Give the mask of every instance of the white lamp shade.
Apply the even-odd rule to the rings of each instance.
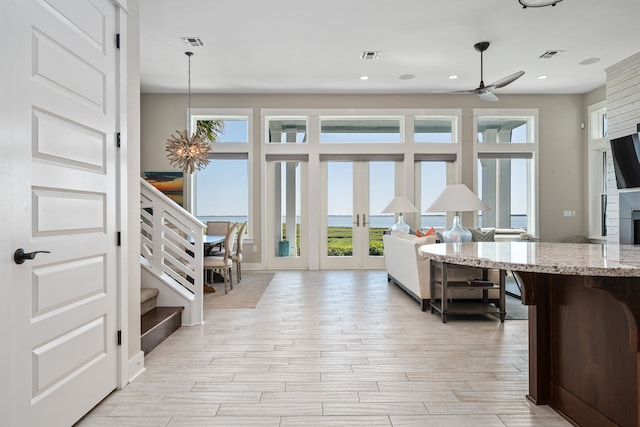
[[[481,200],[464,184],[454,184],[452,185],[447,185],[440,195],[433,202],[426,211],[429,212],[454,212],[475,211],[490,210],[490,207],[488,206]]]
[[[382,211],[382,213],[416,213],[420,211],[404,196],[395,196],[391,201]]]

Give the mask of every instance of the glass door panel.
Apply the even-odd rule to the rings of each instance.
[[[393,224],[393,217],[379,214],[394,196],[395,163],[391,161],[370,162],[364,161],[328,161],[323,163],[326,200],[325,201],[321,255],[321,268],[384,268],[382,232]]]
[[[353,257],[354,236],[353,234],[355,221],[354,212],[354,164],[351,162],[327,162],[327,209],[325,235],[325,239],[327,247],[326,257]]]

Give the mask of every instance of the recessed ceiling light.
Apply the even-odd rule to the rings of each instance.
[[[359,78],[362,80],[368,80],[369,78],[369,76],[364,75]]]
[[[416,77],[412,74],[402,74],[404,75],[400,75],[399,78],[401,80],[410,80]]]
[[[456,79],[460,76],[456,75],[451,75],[447,78],[454,80],[452,79]]]
[[[548,77],[548,75],[539,75],[537,78],[541,80],[549,78]]]
[[[596,63],[600,61],[600,58],[592,57],[594,58],[589,58],[579,62],[580,65],[588,65]]]

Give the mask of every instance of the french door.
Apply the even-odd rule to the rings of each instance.
[[[394,196],[395,180],[395,161],[369,161],[341,159],[321,161],[322,198],[320,232],[320,268],[325,269],[337,268],[347,269],[384,268],[384,261],[382,249],[382,231],[388,229],[393,224],[393,217],[380,215],[382,210]]]

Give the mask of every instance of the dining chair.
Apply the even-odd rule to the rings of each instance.
[[[226,236],[228,230],[231,224],[231,221],[207,221],[206,224],[207,228],[205,234],[210,235],[217,235]],[[205,255],[218,255],[213,252],[222,250],[222,245],[211,245]]]
[[[225,236],[224,245],[225,251],[223,255],[219,256],[205,256],[203,259],[203,267],[206,272],[217,270],[222,270],[224,279],[225,295],[228,291],[228,288],[233,289],[233,286],[231,274],[231,270],[233,263],[231,258],[232,250],[235,241],[237,224],[233,224],[227,231]]]
[[[241,280],[241,265],[243,257],[242,252],[242,247],[246,232],[247,223],[246,221],[239,227],[236,242],[236,248],[231,257],[232,258],[232,262],[236,264],[237,274],[237,282],[239,283]]]
[[[227,231],[230,226],[230,221],[206,221],[207,228],[206,233],[208,235],[226,235]]]

